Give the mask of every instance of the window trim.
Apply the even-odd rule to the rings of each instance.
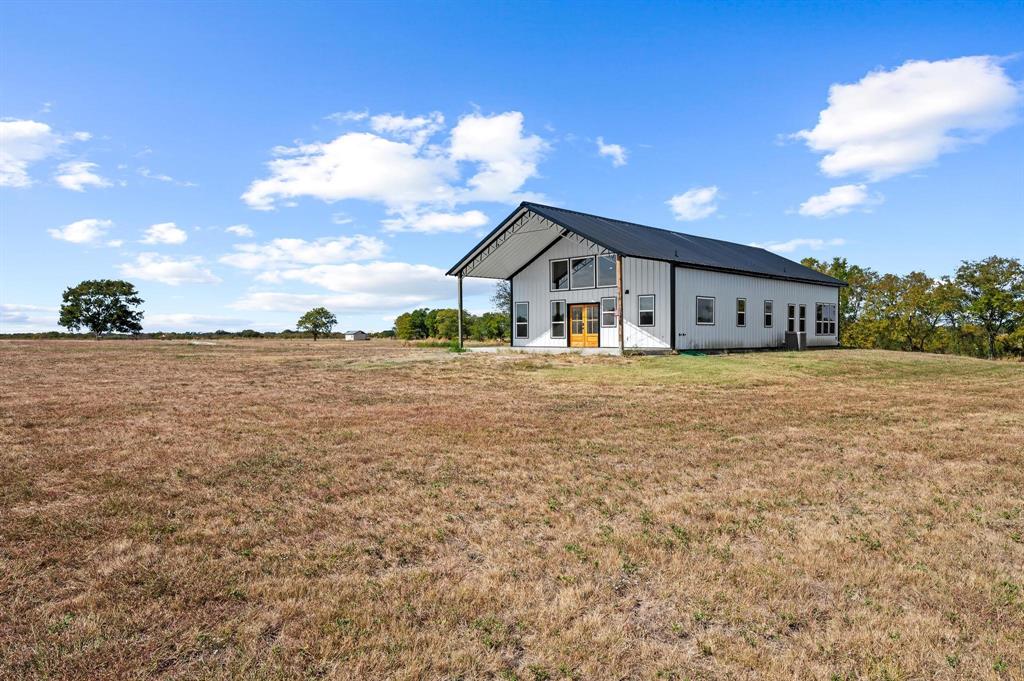
[[[603,253],[595,255],[595,288],[604,288],[615,287],[617,284],[617,275],[614,274],[616,262],[616,255],[613,253]],[[602,258],[608,258],[612,260],[613,266],[613,281],[609,284],[600,285],[600,268],[599,263]]]
[[[600,312],[600,322],[601,320],[600,328],[615,328],[617,325],[617,316],[618,312],[617,307],[617,297],[613,296],[605,297],[600,298],[599,308]],[[604,301],[609,300],[613,302],[614,306],[612,311],[608,312],[604,311]],[[613,322],[610,324],[604,324],[604,318],[605,314],[613,314]]]
[[[715,296],[696,296],[695,309],[695,321],[696,325],[707,326],[715,326],[717,315],[717,301]],[[700,322],[699,311],[700,307],[699,302],[701,299],[712,300],[712,322]]]
[[[838,329],[838,307],[837,303],[815,302],[815,336],[836,336]],[[832,320],[824,320],[824,308],[832,307]],[[820,307],[823,318],[821,322],[817,320]],[[823,324],[826,328],[826,332],[820,332],[819,329]]]
[[[647,328],[656,326],[656,294],[637,294],[637,310],[638,314],[637,321],[638,326]],[[650,324],[643,324],[641,321],[641,316],[643,313],[641,306],[641,299],[648,297],[652,299],[651,307],[650,311],[652,320]]]
[[[568,311],[568,305],[566,300],[562,299],[554,299],[549,301],[549,321],[550,337],[553,339],[565,340],[567,337]],[[554,315],[553,306],[557,303],[561,303],[563,307],[563,320],[560,322],[554,322]],[[562,324],[562,335],[554,335],[554,324]]]
[[[746,328],[747,306],[747,299],[743,297],[736,297],[736,326],[739,328]],[[743,309],[742,313],[740,311],[740,301],[743,301]],[[740,323],[740,314],[743,315],[743,324]]]
[[[529,308],[530,306],[529,301],[516,301],[514,304],[514,317],[513,321],[514,327],[513,331],[515,339],[529,339],[529,323],[530,315]],[[519,335],[519,327],[521,323],[518,320],[518,308],[521,304],[526,306],[526,322],[524,323],[526,327],[526,335]]]
[[[765,328],[773,328],[774,322],[774,301],[770,299],[763,300],[763,320]],[[768,310],[769,304],[771,307],[771,311]]]
[[[549,260],[548,276],[549,282],[549,292],[561,292],[570,290],[571,282],[569,258],[554,258]],[[566,288],[553,288],[554,284],[552,273],[552,269],[555,262],[566,262]]]
[[[569,280],[570,290],[588,290],[596,288],[597,276],[597,272],[596,255],[582,255],[584,256],[569,257]],[[594,285],[588,286],[573,286],[573,269],[572,265],[573,261],[582,260],[586,259],[592,260],[594,269],[593,272]]]

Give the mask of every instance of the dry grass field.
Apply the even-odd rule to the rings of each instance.
[[[842,679],[1024,679],[1024,365],[959,358],[858,351],[640,358],[456,354],[394,344],[263,340],[197,345],[176,341],[2,341],[0,350],[0,676],[65,678],[175,677],[461,679],[835,678]]]

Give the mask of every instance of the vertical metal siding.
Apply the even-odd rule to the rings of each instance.
[[[838,288],[828,286],[678,267],[676,273],[677,349],[769,348],[783,346],[787,324],[787,304],[807,305],[807,342],[809,346],[838,346],[838,336],[819,336],[815,334],[815,302],[838,304]],[[715,325],[696,325],[696,296],[710,296],[715,298]],[[736,298],[747,298],[746,327],[736,326]],[[763,304],[764,300],[774,300],[773,327],[765,328],[763,321]]]
[[[584,303],[600,303],[601,298],[616,296],[615,286],[561,291],[549,291],[549,264],[550,260],[600,254],[605,250],[589,241],[580,242],[574,235],[568,235],[513,278],[513,302],[528,302],[530,306],[529,339],[513,339],[513,347],[568,347],[568,322],[565,339],[552,338],[550,334],[550,301],[563,299],[567,304]],[[630,292],[624,295],[625,344],[627,348],[670,348],[670,265],[662,262],[632,258],[623,258],[623,287]],[[637,297],[645,294],[655,294],[655,327],[639,327]],[[616,327],[600,327],[600,347],[618,347]]]

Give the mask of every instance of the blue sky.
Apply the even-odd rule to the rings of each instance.
[[[455,285],[443,272],[524,198],[702,235],[769,246],[791,258],[840,256],[883,271],[949,274],[962,259],[1024,255],[1024,126],[1020,125],[1024,61],[1024,3],[620,4],[602,3],[132,4],[7,2],[0,8],[0,331],[53,329],[62,289],[85,278],[128,278],[146,298],[146,329],[289,329],[304,309],[323,303],[339,314],[342,328],[382,329],[406,308],[453,305]],[[490,282],[468,284],[467,307],[487,310]]]

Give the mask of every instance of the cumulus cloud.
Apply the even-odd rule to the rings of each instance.
[[[136,258],[134,262],[124,263],[117,267],[125,277],[162,283],[173,286],[189,283],[218,283],[222,280],[204,266],[204,259],[198,256],[178,258],[152,253],[141,253]]]
[[[869,194],[866,184],[852,184],[833,187],[825,194],[813,196],[801,204],[798,211],[801,215],[819,218],[845,214],[856,208],[867,211],[873,206],[880,203],[885,199],[879,194]]]
[[[58,312],[57,308],[44,306],[4,303],[0,303],[0,332],[6,333],[39,331],[55,329],[57,325]]]
[[[409,224],[414,216],[447,210],[460,203],[475,201],[515,202],[529,196],[520,192],[526,181],[537,174],[537,166],[548,144],[538,136],[525,134],[523,113],[513,111],[492,115],[474,113],[462,117],[451,130],[447,145],[427,143],[444,129],[444,117],[439,113],[413,117],[385,114],[367,117],[371,132],[347,132],[330,141],[275,148],[266,178],[254,180],[242,197],[251,208],[267,210],[300,197],[314,197],[329,203],[351,199],[377,202]],[[464,167],[469,166],[469,176],[462,182]]]
[[[19,187],[26,187],[32,184],[32,180],[28,173],[29,166],[56,153],[65,140],[47,124],[31,120],[4,119],[0,121],[0,186]]]
[[[609,157],[612,161],[613,166],[618,167],[626,165],[627,161],[627,151],[623,146],[616,144],[605,143],[603,137],[597,137],[597,146],[599,155]]]
[[[1016,109],[1021,99],[1021,88],[1005,73],[998,58],[989,56],[973,56],[939,61],[909,61],[892,71],[876,70],[854,84],[833,84],[829,90],[828,107],[820,113],[818,123],[814,128],[796,133],[813,151],[824,154],[820,162],[821,172],[834,177],[860,173],[873,182],[907,172],[934,162],[940,155],[956,150],[967,144],[980,142],[1014,122]]]
[[[146,167],[142,167],[137,170],[139,175],[145,178],[172,184],[183,187],[194,187],[198,186],[196,183],[185,180],[180,180],[166,174],[155,172]]]
[[[87,186],[100,187],[111,187],[111,182],[93,171],[99,166],[95,163],[84,161],[74,161],[60,164],[54,178],[63,188],[78,192],[83,192]]]
[[[470,210],[460,213],[428,212],[387,219],[381,222],[386,232],[412,232],[429,233],[452,232],[458,233],[480,227],[488,223],[488,217],[480,210]]]
[[[692,221],[705,218],[716,212],[718,207],[716,201],[718,197],[718,190],[717,186],[693,188],[681,194],[673,196],[666,202],[670,207],[677,221]]]
[[[232,225],[225,228],[225,232],[230,233],[243,238],[250,238],[254,236],[253,230],[247,224],[239,224],[235,225]]]
[[[176,226],[175,222],[167,222],[151,225],[145,232],[145,236],[141,243],[152,244],[161,244],[178,245],[184,243],[187,239],[187,233],[183,230]]]
[[[56,239],[81,244],[94,242],[104,236],[107,231],[113,226],[112,220],[90,218],[76,221],[62,227],[49,229],[50,236]]]
[[[235,252],[219,258],[221,263],[248,270],[273,269],[302,265],[317,265],[375,259],[381,256],[387,248],[379,238],[361,235],[347,236],[329,237],[311,241],[295,238],[278,238],[264,244],[239,244],[235,246]]]
[[[762,248],[777,253],[791,253],[795,251],[804,249],[817,251],[827,247],[840,246],[845,245],[845,239],[837,238],[826,240],[818,238],[796,238],[781,242],[751,243],[751,246]]]
[[[252,326],[253,322],[248,319],[188,313],[161,313],[151,314],[147,313],[144,322],[145,329],[149,332],[158,331],[180,331],[185,330],[208,331],[220,329],[237,329]]]

